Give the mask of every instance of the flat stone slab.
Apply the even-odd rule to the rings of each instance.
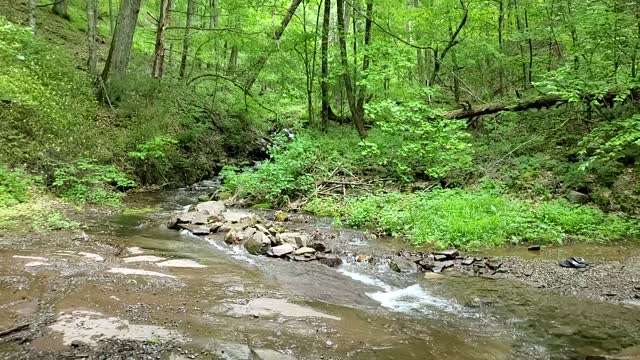
[[[128,247],[126,249],[129,254],[135,255],[139,255],[144,253],[144,251],[142,248],[138,247]]]
[[[121,268],[118,267],[114,268],[110,268],[107,272],[116,274],[131,275],[153,276],[155,277],[176,278],[175,276],[147,270],[127,268]]]
[[[104,258],[100,255],[92,253],[84,252],[80,252],[77,254],[81,255],[86,258],[96,262],[100,262],[104,261]]]
[[[114,317],[108,317],[98,312],[86,311],[73,311],[72,313],[60,315],[53,324],[47,327],[51,330],[62,334],[62,340],[64,345],[69,346],[75,342],[81,342],[91,346],[97,345],[100,340],[109,339],[115,339],[137,341],[147,341],[151,339],[158,341],[167,341],[171,340],[184,341],[184,338],[178,333],[159,326],[151,325],[144,325],[132,324],[126,320]]]
[[[36,256],[28,256],[14,255],[13,258],[20,259],[32,260],[47,261],[48,259],[44,257]]]
[[[51,265],[50,263],[39,261],[31,261],[33,262],[29,262],[23,266],[27,267],[46,266]]]
[[[151,255],[139,255],[141,256],[136,256],[124,258],[123,262],[127,263],[146,262],[156,262],[166,260],[165,258]]]
[[[162,262],[156,263],[157,266],[162,267],[185,268],[206,268],[207,266],[190,259],[174,259],[165,261]]]
[[[269,316],[278,314],[283,316],[299,318],[310,317],[325,318],[333,320],[341,320],[341,318],[319,312],[311,308],[301,306],[296,304],[290,303],[285,299],[265,298],[264,297],[250,300],[246,305],[235,304],[231,305],[231,312],[237,315],[265,316]]]

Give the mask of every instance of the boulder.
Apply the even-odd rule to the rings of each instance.
[[[307,234],[296,232],[284,232],[286,233],[276,234],[276,243],[281,244],[290,244],[297,248],[305,247],[308,245],[310,238]]]
[[[572,202],[576,204],[584,204],[588,202],[589,200],[589,196],[583,193],[576,191],[570,191],[566,196],[569,201]]]
[[[360,254],[355,257],[356,262],[367,262],[371,261],[372,257],[369,255],[364,255]]]
[[[273,247],[267,252],[267,255],[275,257],[280,257],[294,252],[295,249],[293,245],[287,243],[285,244]]]
[[[248,212],[242,211],[232,210],[228,210],[221,213],[222,218],[229,223],[241,223],[239,222],[249,223],[253,221],[253,224],[248,226],[251,226],[258,222],[257,219],[257,215]]]
[[[324,265],[330,267],[337,267],[341,265],[342,263],[342,259],[334,255],[326,255],[326,254],[321,257],[318,257],[318,262],[319,262]]]
[[[406,273],[416,273],[418,270],[416,263],[406,258],[398,256],[395,256],[390,264],[391,269],[397,272]]]
[[[419,265],[423,268],[429,270],[427,269],[432,269],[435,265],[434,259],[430,257],[426,257],[418,262]]]
[[[442,261],[447,260],[448,257],[445,255],[439,254],[434,256],[435,261]]]
[[[529,252],[530,251],[539,251],[541,250],[541,246],[539,245],[532,245],[527,248]]]
[[[177,225],[184,224],[203,225],[209,223],[209,215],[206,213],[197,211],[195,212],[191,212],[177,215],[170,219],[168,223],[167,222],[167,227],[171,229],[177,229],[181,228]]]
[[[288,214],[287,214],[283,212],[277,212],[275,216],[275,220],[281,222],[287,221],[289,218]]]
[[[225,206],[223,202],[221,201],[206,201],[200,203],[196,205],[196,210],[199,211],[204,212],[210,215],[216,216],[220,216],[225,210]]]
[[[241,240],[240,235],[240,233],[236,230],[231,230],[225,235],[224,241],[228,244],[234,244],[240,241]]]
[[[242,239],[249,239],[256,233],[256,229],[252,227],[248,227],[242,231]]]
[[[294,255],[298,255],[313,254],[317,251],[316,250],[312,248],[308,247],[302,247],[294,251]]]
[[[210,196],[206,195],[201,195],[198,197],[198,201],[201,202],[206,202],[210,200]]]
[[[252,236],[245,241],[244,246],[246,250],[250,253],[254,255],[264,255],[268,252],[271,247],[271,243],[269,239],[261,232],[255,232]]]
[[[489,269],[495,271],[499,269],[502,265],[502,264],[503,263],[498,260],[492,259],[486,261],[485,264]]]

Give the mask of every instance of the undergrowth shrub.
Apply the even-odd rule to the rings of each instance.
[[[125,194],[118,190],[130,188],[135,186],[135,182],[130,179],[122,172],[112,165],[105,165],[97,164],[90,160],[83,159],[71,164],[66,164],[58,165],[53,175],[54,180],[51,185],[57,194],[66,199],[80,203],[88,203],[102,205],[117,206],[124,195]]]
[[[34,183],[33,179],[22,169],[17,169],[11,170],[0,164],[0,206],[10,206],[30,200],[30,194],[29,192]]]
[[[606,214],[596,208],[572,204],[561,200],[546,202],[536,205],[512,198],[495,189],[466,190],[456,189],[446,189],[411,194],[395,192],[367,195],[340,202],[333,198],[315,198],[304,209],[324,216],[338,216],[349,226],[371,228],[382,234],[404,237],[414,245],[427,244],[439,248],[451,247],[476,248],[528,242],[545,243],[561,243],[568,240],[589,241],[604,241],[640,238],[640,226],[637,220]]]

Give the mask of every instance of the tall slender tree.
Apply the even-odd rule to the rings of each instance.
[[[171,7],[171,0],[160,0],[160,9],[157,28],[156,37],[152,75],[154,78],[161,79],[164,71],[164,62],[166,46],[165,45],[166,30],[169,20],[169,11]]]
[[[96,42],[97,26],[97,0],[87,0],[87,8],[88,30],[88,62],[89,72],[95,80],[97,73],[97,46]]]
[[[52,9],[53,13],[63,18],[68,20],[69,18],[68,11],[68,7],[67,0],[55,0],[54,4]]]
[[[321,112],[322,122],[322,126],[325,131],[327,130],[329,122],[329,108],[330,110],[329,101],[328,76],[328,55],[329,33],[331,9],[331,0],[324,0],[324,7],[322,27],[321,48],[321,86],[322,108]]]
[[[193,18],[195,10],[195,0],[188,0],[187,6],[186,23],[184,34],[182,51],[181,60],[179,71],[179,76],[181,79],[185,77],[190,45],[190,32],[192,25]]]

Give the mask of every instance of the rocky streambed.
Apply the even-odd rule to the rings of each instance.
[[[412,249],[392,239],[375,239],[365,232],[333,227],[330,221],[303,215],[236,209],[219,202],[196,203],[198,196],[209,192],[207,183],[192,190],[130,196],[129,205],[137,210],[109,217],[78,218],[84,225],[83,231],[52,233],[0,233],[0,358],[19,359],[433,359],[634,359],[640,343],[640,307],[634,303],[638,253],[633,247],[549,248],[536,253],[518,248],[486,253],[436,252]],[[557,261],[568,256],[583,256],[591,261],[586,270],[560,268]]]

